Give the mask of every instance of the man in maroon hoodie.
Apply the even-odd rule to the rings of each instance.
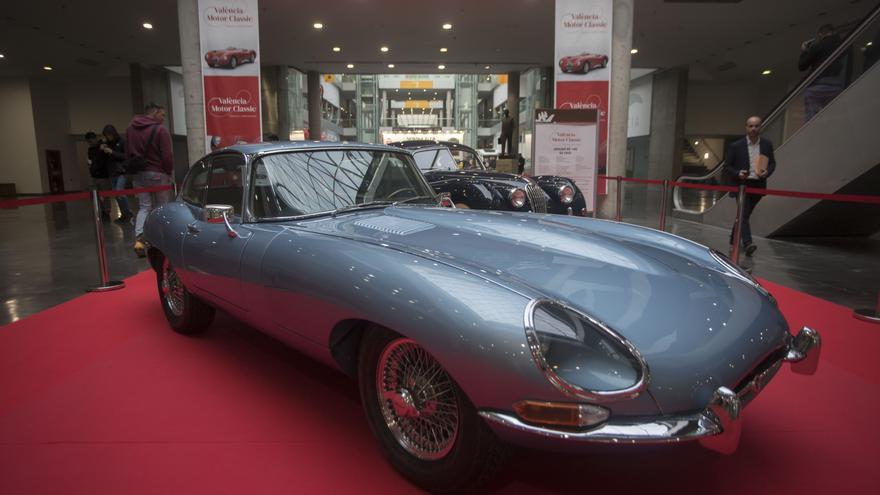
[[[136,115],[129,124],[126,133],[126,156],[130,158],[135,155],[143,156],[147,164],[145,168],[133,175],[132,182],[135,188],[144,188],[170,184],[173,171],[173,160],[172,143],[170,133],[162,125],[166,112],[165,108],[155,103],[147,103],[143,115]],[[145,248],[142,238],[144,224],[147,216],[152,209],[170,200],[170,190],[157,192],[137,194],[139,209],[136,216],[135,225],[136,240],[134,249],[139,257],[145,257]]]

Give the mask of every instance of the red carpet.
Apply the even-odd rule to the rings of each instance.
[[[157,300],[152,272],[129,278],[126,290],[102,294],[89,294],[0,329],[0,494],[83,494],[402,493],[418,492],[385,464],[365,423],[354,382],[221,314],[204,338],[187,338],[174,334],[166,324]],[[797,494],[830,491],[841,494],[875,493],[880,483],[880,431],[874,426],[880,409],[880,328],[852,319],[849,310],[768,282],[793,328],[806,324],[821,330],[825,345],[818,375],[803,378],[785,369],[746,411],[741,447],[732,457],[716,456],[694,445],[598,450],[591,456],[575,456],[522,451],[485,491],[499,493],[752,493]]]

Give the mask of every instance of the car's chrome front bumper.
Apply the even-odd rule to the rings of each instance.
[[[510,414],[486,410],[478,412],[496,431],[506,437],[517,437],[524,443],[536,446],[546,440],[571,444],[580,442],[624,444],[665,443],[699,440],[704,447],[723,453],[732,453],[738,447],[741,425],[741,412],[745,404],[768,383],[784,362],[792,362],[792,371],[801,374],[813,374],[817,368],[821,345],[820,335],[815,330],[805,327],[789,340],[786,356],[755,376],[736,392],[726,387],[716,389],[706,408],[700,414],[638,421],[619,420],[605,423],[587,431],[566,431],[528,424]]]

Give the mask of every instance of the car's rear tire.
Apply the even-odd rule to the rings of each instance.
[[[398,471],[415,484],[435,493],[452,493],[473,488],[485,482],[499,470],[507,456],[507,450],[478,415],[474,407],[459,387],[433,357],[413,340],[381,327],[370,327],[365,335],[360,349],[358,374],[361,399],[371,429],[378,440],[383,454]]]
[[[237,67],[238,63],[238,61],[236,57],[234,55],[230,60],[230,68],[234,69]]]
[[[165,315],[170,325],[176,332],[186,335],[194,335],[202,332],[212,323],[215,313],[214,308],[190,294],[183,284],[166,256],[162,261],[157,273],[157,284],[159,295]]]
[[[604,68],[607,66],[608,61],[607,57],[606,57],[602,59],[602,63],[601,67]]]

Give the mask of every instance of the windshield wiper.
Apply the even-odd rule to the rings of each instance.
[[[396,202],[399,204],[403,204],[418,200],[422,200],[429,199],[436,203],[437,202],[435,198],[432,196],[425,195],[421,196],[417,196],[413,197],[403,200]]]
[[[393,205],[397,203],[394,201],[378,200],[376,201],[372,201],[345,206],[337,209],[332,212],[333,217],[341,213],[352,211],[377,207],[383,207]]]

